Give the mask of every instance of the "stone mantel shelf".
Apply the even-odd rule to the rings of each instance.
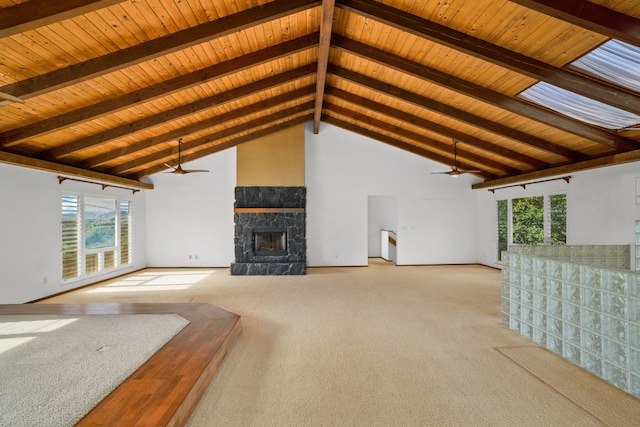
[[[234,213],[304,213],[306,208],[266,208],[262,207],[260,208],[234,208]]]

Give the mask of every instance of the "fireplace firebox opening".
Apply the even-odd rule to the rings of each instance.
[[[254,242],[254,254],[265,256],[285,256],[288,254],[287,243],[287,232],[285,228],[258,228],[253,230]]]

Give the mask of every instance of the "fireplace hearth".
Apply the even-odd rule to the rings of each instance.
[[[306,191],[305,187],[236,187],[235,192],[236,199],[234,212],[235,232],[234,236],[235,254],[235,262],[231,264],[231,275],[306,275]]]

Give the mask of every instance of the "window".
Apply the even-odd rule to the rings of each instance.
[[[132,231],[131,212],[132,202],[113,198],[82,195],[63,194],[61,198],[62,210],[62,279],[67,280],[84,277],[130,264],[132,257],[131,249]]]
[[[498,222],[497,226],[498,242],[498,260],[501,261],[502,252],[507,250],[508,248],[508,200],[497,200],[497,214]]]
[[[547,196],[538,196],[497,200],[497,259],[501,262],[501,253],[507,249],[509,244],[522,245],[566,245],[566,193]]]
[[[62,195],[62,278],[66,280],[80,276],[80,250],[79,246],[80,234],[79,226],[80,222],[79,212],[78,208],[79,200],[78,196],[70,195]]]

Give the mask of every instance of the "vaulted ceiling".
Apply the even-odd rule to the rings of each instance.
[[[640,135],[637,130],[609,130],[561,114],[518,97],[522,91],[541,81],[640,115],[640,93],[585,74],[567,65],[612,38],[640,47],[640,3],[623,0],[510,0],[369,1],[361,0],[314,1],[308,0],[64,0],[0,0],[0,161],[134,187],[151,188],[140,179],[168,169],[166,163],[175,165],[180,137],[184,163],[300,123],[313,122],[314,132],[322,132],[322,123],[329,123],[450,166],[454,163],[452,140],[457,142],[457,167],[474,170],[483,181],[476,188],[514,183],[586,169],[640,160]]]

